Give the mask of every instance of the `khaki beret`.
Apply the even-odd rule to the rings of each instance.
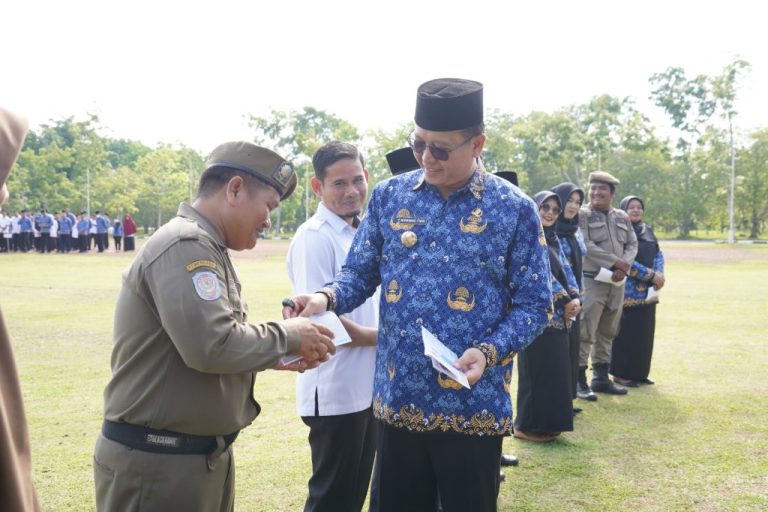
[[[616,185],[620,184],[620,181],[609,173],[602,171],[597,171],[589,174],[589,178],[588,179],[589,183],[595,182],[599,182],[606,183],[610,185]]]
[[[289,197],[296,187],[297,183],[297,178],[292,164],[272,150],[258,146],[252,143],[242,141],[240,142],[229,142],[219,145],[212,151],[207,160],[205,166],[205,171],[217,167],[222,167],[241,171],[256,178],[266,184],[271,186],[277,190],[283,200]]]
[[[5,198],[5,181],[21,150],[28,130],[27,122],[22,118],[0,107],[0,204]]]

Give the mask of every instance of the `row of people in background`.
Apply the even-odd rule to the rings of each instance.
[[[89,217],[84,211],[76,215],[65,209],[60,212],[48,212],[42,208],[37,214],[24,210],[12,213],[5,211],[0,212],[0,252],[28,252],[33,250],[40,253],[51,253],[87,252],[93,249],[103,252],[109,249],[109,235],[113,238],[115,250],[120,251],[124,245],[124,251],[132,251],[135,247],[136,224],[128,213],[121,222],[118,218],[111,222],[108,214],[97,211]]]
[[[595,392],[616,395],[628,394],[626,388],[654,384],[649,375],[655,328],[655,309],[659,291],[664,285],[664,258],[653,232],[643,221],[644,202],[634,195],[622,199],[619,210],[611,206],[619,180],[605,172],[593,172],[589,178],[589,203],[584,206],[585,192],[571,182],[534,194],[548,247],[555,312],[543,333],[519,355],[518,412],[515,421],[515,437],[538,442],[552,441],[563,432],[573,430],[573,416],[582,409],[571,406],[574,398],[597,401]],[[586,372],[590,358],[593,372],[591,383],[587,385]]]

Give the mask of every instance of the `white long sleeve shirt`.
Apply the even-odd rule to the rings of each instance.
[[[300,416],[315,416],[315,394],[317,394],[317,412],[322,416],[349,414],[363,410],[371,406],[376,347],[352,347],[340,346],[330,360],[313,369],[297,375],[297,411]],[[343,265],[356,231],[355,229],[321,203],[315,215],[299,227],[290,245],[287,258],[287,267],[294,294],[312,293],[330,282]],[[345,316],[360,325],[374,328],[378,326],[379,290],[363,304]]]

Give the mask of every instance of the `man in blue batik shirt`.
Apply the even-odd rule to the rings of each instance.
[[[286,316],[313,314],[329,308],[340,315],[357,307],[381,284],[380,318],[374,382],[373,412],[381,427],[377,453],[379,501],[378,510],[435,510],[437,493],[445,511],[495,511],[499,485],[499,464],[503,437],[512,433],[512,403],[503,381],[514,354],[526,347],[544,328],[552,311],[547,251],[536,207],[519,189],[477,166],[485,142],[481,83],[460,79],[437,79],[421,85],[418,89],[414,131],[409,142],[421,168],[389,179],[376,187],[342,270],[327,287],[314,294],[294,297],[295,308],[283,310]],[[460,357],[455,364],[466,374],[471,390],[436,371],[424,353],[421,328],[425,327]]]

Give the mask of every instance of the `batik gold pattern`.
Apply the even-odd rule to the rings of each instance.
[[[400,288],[396,280],[391,280],[388,286],[386,294],[385,299],[387,303],[397,303],[401,299],[403,292],[402,288]]]
[[[334,279],[341,314],[351,308],[380,283],[384,299],[381,304],[378,349],[381,363],[376,366],[374,381],[375,416],[393,427],[425,432],[500,435],[512,433],[512,403],[503,378],[513,363],[501,368],[498,361],[524,349],[546,326],[546,311],[552,307],[545,246],[539,244],[540,222],[534,206],[517,188],[477,170],[466,186],[454,192],[448,201],[418,173],[400,175],[375,188],[368,205],[369,214],[360,225],[343,270]],[[419,325],[429,329],[458,355],[476,346],[491,365],[471,389],[453,389],[448,379],[440,380],[424,354]],[[419,236],[413,250],[402,245],[401,234],[411,229]],[[461,232],[460,225],[486,228],[477,234]],[[476,222],[468,221],[474,211]]]
[[[400,209],[397,213],[395,219],[389,221],[390,227],[394,230],[408,230],[412,229],[415,225],[414,218],[411,213],[408,209]]]
[[[495,366],[498,362],[498,353],[496,348],[494,345],[486,343],[481,343],[473,347],[480,350],[486,356],[487,367]]]
[[[465,223],[464,216],[459,220],[459,226],[462,233],[481,234],[487,227],[487,222],[483,218],[483,211],[479,208],[474,208]]]
[[[455,298],[452,298],[451,293],[449,292],[446,300],[449,307],[453,310],[457,310],[465,312],[469,312],[474,308],[476,303],[474,294],[472,294],[464,287],[460,287],[454,292]],[[469,301],[470,295],[471,297],[471,301]]]
[[[403,428],[416,432],[430,432],[438,430],[445,433],[452,432],[473,435],[504,435],[512,433],[512,418],[498,418],[492,413],[485,409],[472,415],[468,420],[464,415],[427,414],[419,407],[414,404],[409,404],[402,407],[397,412],[391,407],[383,403],[381,397],[377,395],[373,402],[374,417],[396,428]]]
[[[437,381],[439,386],[445,389],[450,389],[459,390],[464,387],[458,382],[449,377],[445,376],[441,373],[437,372]]]

